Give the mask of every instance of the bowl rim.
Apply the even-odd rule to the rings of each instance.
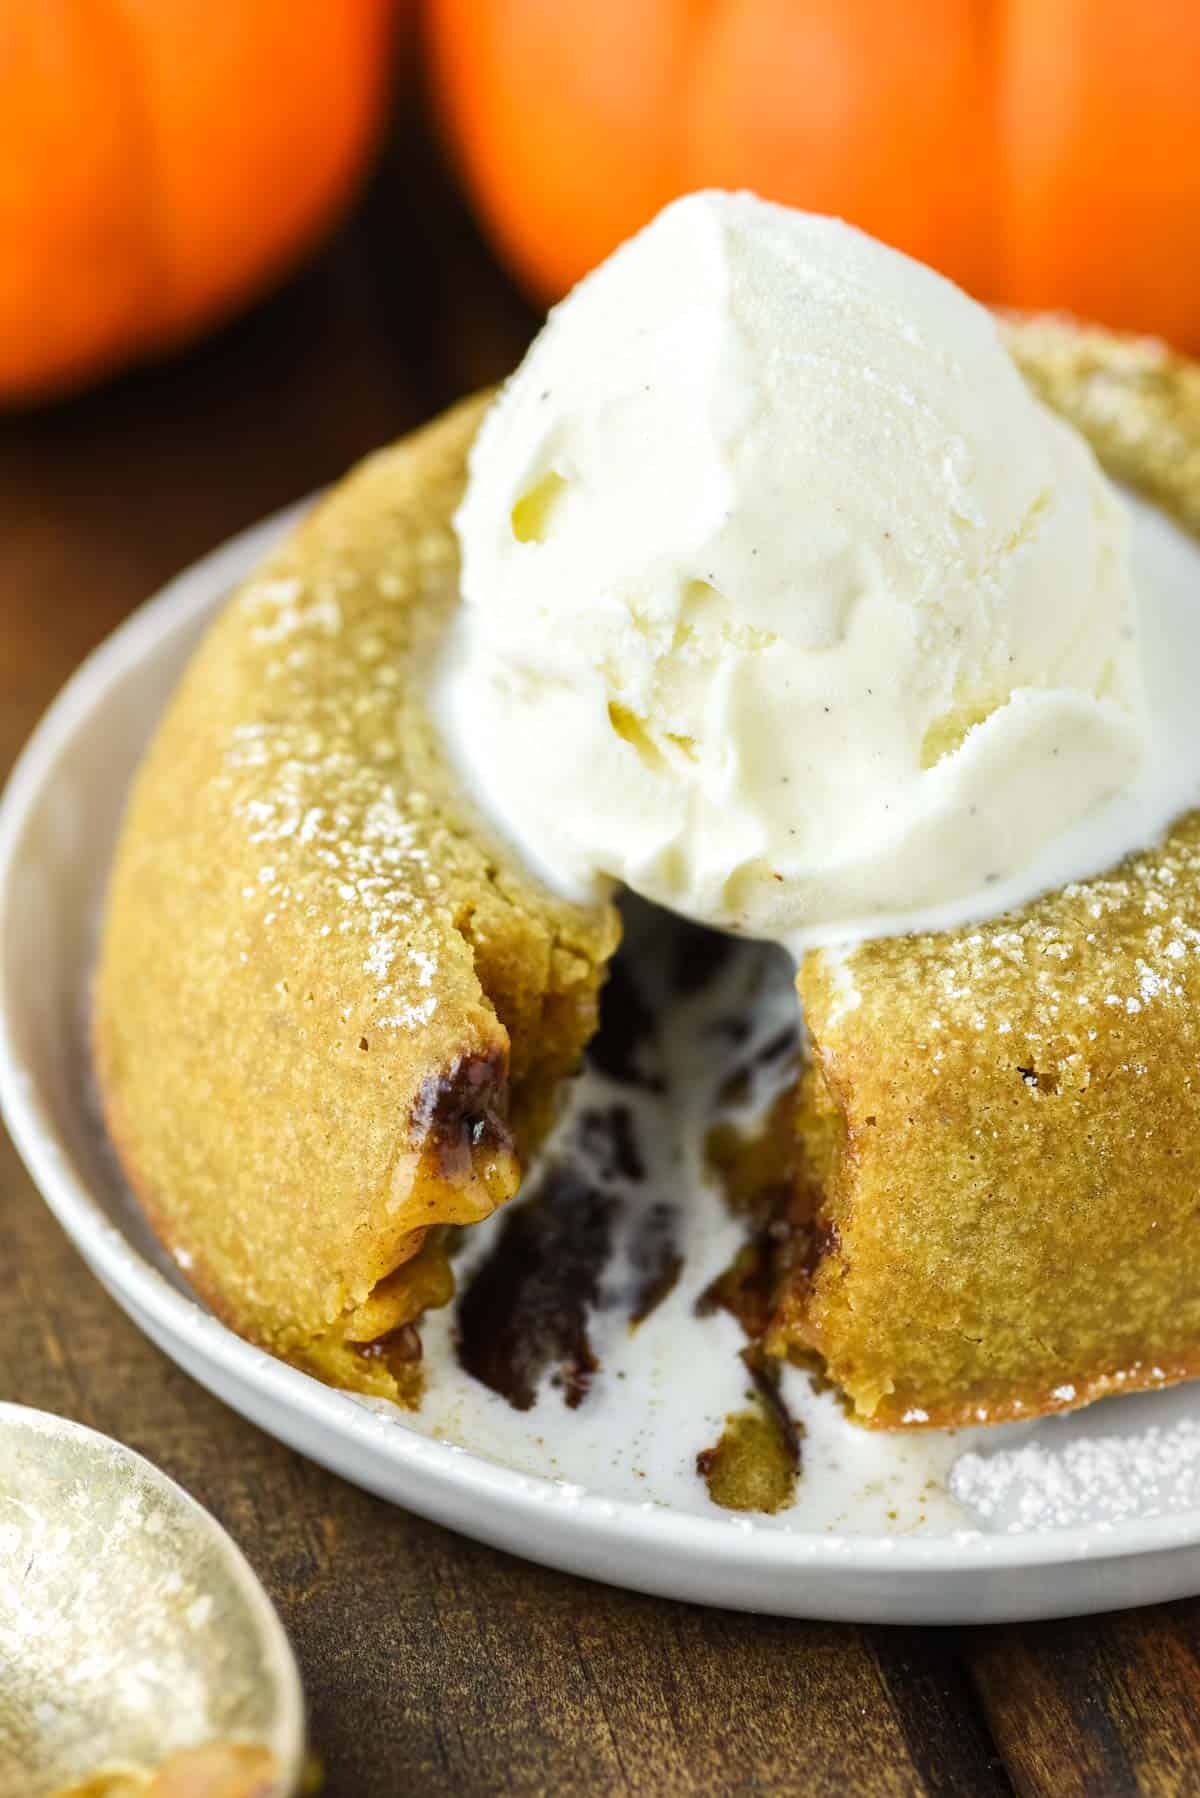
[[[996,1535],[972,1527],[939,1536],[893,1536],[762,1528],[744,1515],[710,1518],[587,1491],[565,1481],[519,1471],[462,1446],[433,1439],[378,1415],[352,1395],[331,1389],[239,1337],[144,1258],[105,1213],[73,1161],[33,1069],[25,1061],[17,1042],[8,937],[12,896],[26,830],[53,788],[58,767],[81,728],[110,702],[114,686],[156,649],[213,609],[261,554],[312,502],[306,499],[254,524],[190,566],[129,615],[81,664],[46,710],[15,763],[0,799],[0,1114],[36,1187],[89,1265],[139,1325],[187,1349],[236,1385],[253,1387],[266,1400],[371,1458],[381,1453],[418,1484],[411,1508],[447,1517],[459,1499],[487,1505],[490,1516],[528,1523],[531,1514],[587,1539],[598,1554],[638,1546],[647,1558],[659,1552],[713,1565],[731,1577],[843,1567],[857,1573],[920,1578],[931,1573],[994,1572],[1139,1557],[1200,1545],[1200,1506],[1159,1516]]]

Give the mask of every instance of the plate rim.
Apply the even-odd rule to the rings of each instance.
[[[51,702],[18,756],[0,798],[0,1115],[35,1186],[82,1257],[140,1328],[144,1312],[169,1342],[180,1342],[233,1383],[245,1383],[321,1430],[328,1441],[349,1440],[365,1456],[380,1454],[379,1419],[352,1395],[329,1388],[242,1338],[165,1278],[106,1216],[54,1125],[35,1073],[17,1048],[6,947],[9,910],[25,829],[53,785],[58,765],[79,729],[106,703],[117,680],[132,673],[150,651],[213,608],[264,551],[312,502],[311,496],[246,528],[189,566],[130,614],[89,654]],[[476,1451],[404,1428],[400,1417],[388,1440],[386,1460],[446,1496],[486,1502],[517,1521],[559,1510],[596,1549],[671,1549],[720,1566],[729,1577],[773,1568],[790,1573],[842,1566],[849,1572],[921,1579],[931,1573],[980,1574],[1141,1557],[1200,1546],[1200,1506],[1159,1516],[1023,1532],[989,1532],[969,1527],[939,1537],[760,1528],[752,1516],[707,1517],[585,1490],[573,1483],[517,1470]]]

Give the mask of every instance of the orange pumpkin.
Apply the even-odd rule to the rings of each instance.
[[[228,311],[283,270],[332,219],[362,167],[387,92],[389,0],[43,0],[0,0],[0,399],[23,399],[78,382],[100,370],[174,344]]]
[[[554,299],[673,195],[701,185],[746,186],[774,199],[843,216],[939,268],[988,300],[1016,306],[1064,308],[1118,327],[1159,332],[1188,349],[1200,350],[1200,5],[1197,0],[574,0],[429,0],[435,81],[452,142],[485,220],[503,254],[541,300]]]

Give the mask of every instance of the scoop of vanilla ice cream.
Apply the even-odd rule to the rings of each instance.
[[[805,945],[859,928],[902,929],[991,886],[1010,894],[1041,848],[1134,778],[1146,742],[1124,509],[1081,439],[1030,396],[988,313],[942,277],[845,225],[738,194],[702,192],[673,203],[560,304],[483,422],[458,516],[464,606],[440,691],[446,729],[483,804],[546,878],[581,897],[609,878],[701,921]]]

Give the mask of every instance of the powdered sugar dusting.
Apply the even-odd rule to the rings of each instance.
[[[537,912],[539,895],[515,897],[519,873],[502,868],[464,815],[467,802],[446,767],[425,702],[431,663],[456,603],[458,560],[453,531],[433,507],[418,465],[402,445],[371,460],[238,590],[218,652],[206,670],[222,761],[211,808],[223,833],[231,819],[243,834],[227,850],[241,877],[229,915],[229,960],[245,966],[267,954],[279,965],[273,988],[283,1009],[323,1004],[337,1019],[340,1047],[354,1053],[376,1048],[379,1034],[447,1033],[480,1002],[475,955],[498,905]],[[590,956],[608,928],[597,918],[567,918],[551,903],[537,926]],[[418,504],[409,505],[416,469]]]
[[[290,726],[279,726],[269,747],[257,733],[250,766],[270,772],[270,781],[250,796],[234,800],[233,813],[246,824],[250,843],[297,846],[303,856],[282,854],[258,870],[259,887],[274,907],[268,921],[283,908],[300,905],[313,920],[330,916],[327,901],[331,889],[338,902],[339,930],[366,925],[367,951],[360,966],[372,983],[370,998],[377,1027],[410,1029],[429,1021],[437,1007],[431,988],[437,968],[430,900],[437,887],[417,823],[403,812],[395,790],[385,785],[365,812],[329,810],[311,802],[314,794],[327,791],[333,758],[304,753]],[[226,756],[229,767],[247,768],[244,744],[239,740]],[[394,1004],[416,988],[424,994],[418,1002]],[[362,770],[353,771],[351,784],[361,782]]]
[[[861,1004],[862,994],[855,980],[849,957],[842,948],[832,947],[820,952],[823,964],[829,977],[834,994],[830,1022],[838,1022]]]
[[[1101,1414],[1094,1413],[1095,1433],[1076,1435],[1061,1445],[1047,1425],[1040,1439],[994,1453],[972,1452],[960,1456],[949,1477],[950,1492],[989,1528],[1011,1534],[1166,1515],[1200,1506],[1200,1419],[1185,1415],[1168,1424],[1150,1424],[1131,1434],[1100,1433]]]
[[[264,657],[257,681],[261,714],[230,725],[221,779],[230,812],[244,827],[247,843],[266,855],[241,894],[266,928],[296,911],[314,933],[352,935],[365,942],[360,967],[369,985],[355,1016],[368,1029],[411,1031],[428,1025],[435,1014],[440,941],[448,929],[439,875],[430,864],[427,799],[410,787],[398,744],[397,652],[378,629],[378,604],[355,608],[353,586],[365,577],[338,564],[336,543],[315,572],[280,573],[269,568],[244,588],[236,604],[250,619],[251,652]],[[374,576],[381,591],[393,593],[397,578],[384,568]]]

